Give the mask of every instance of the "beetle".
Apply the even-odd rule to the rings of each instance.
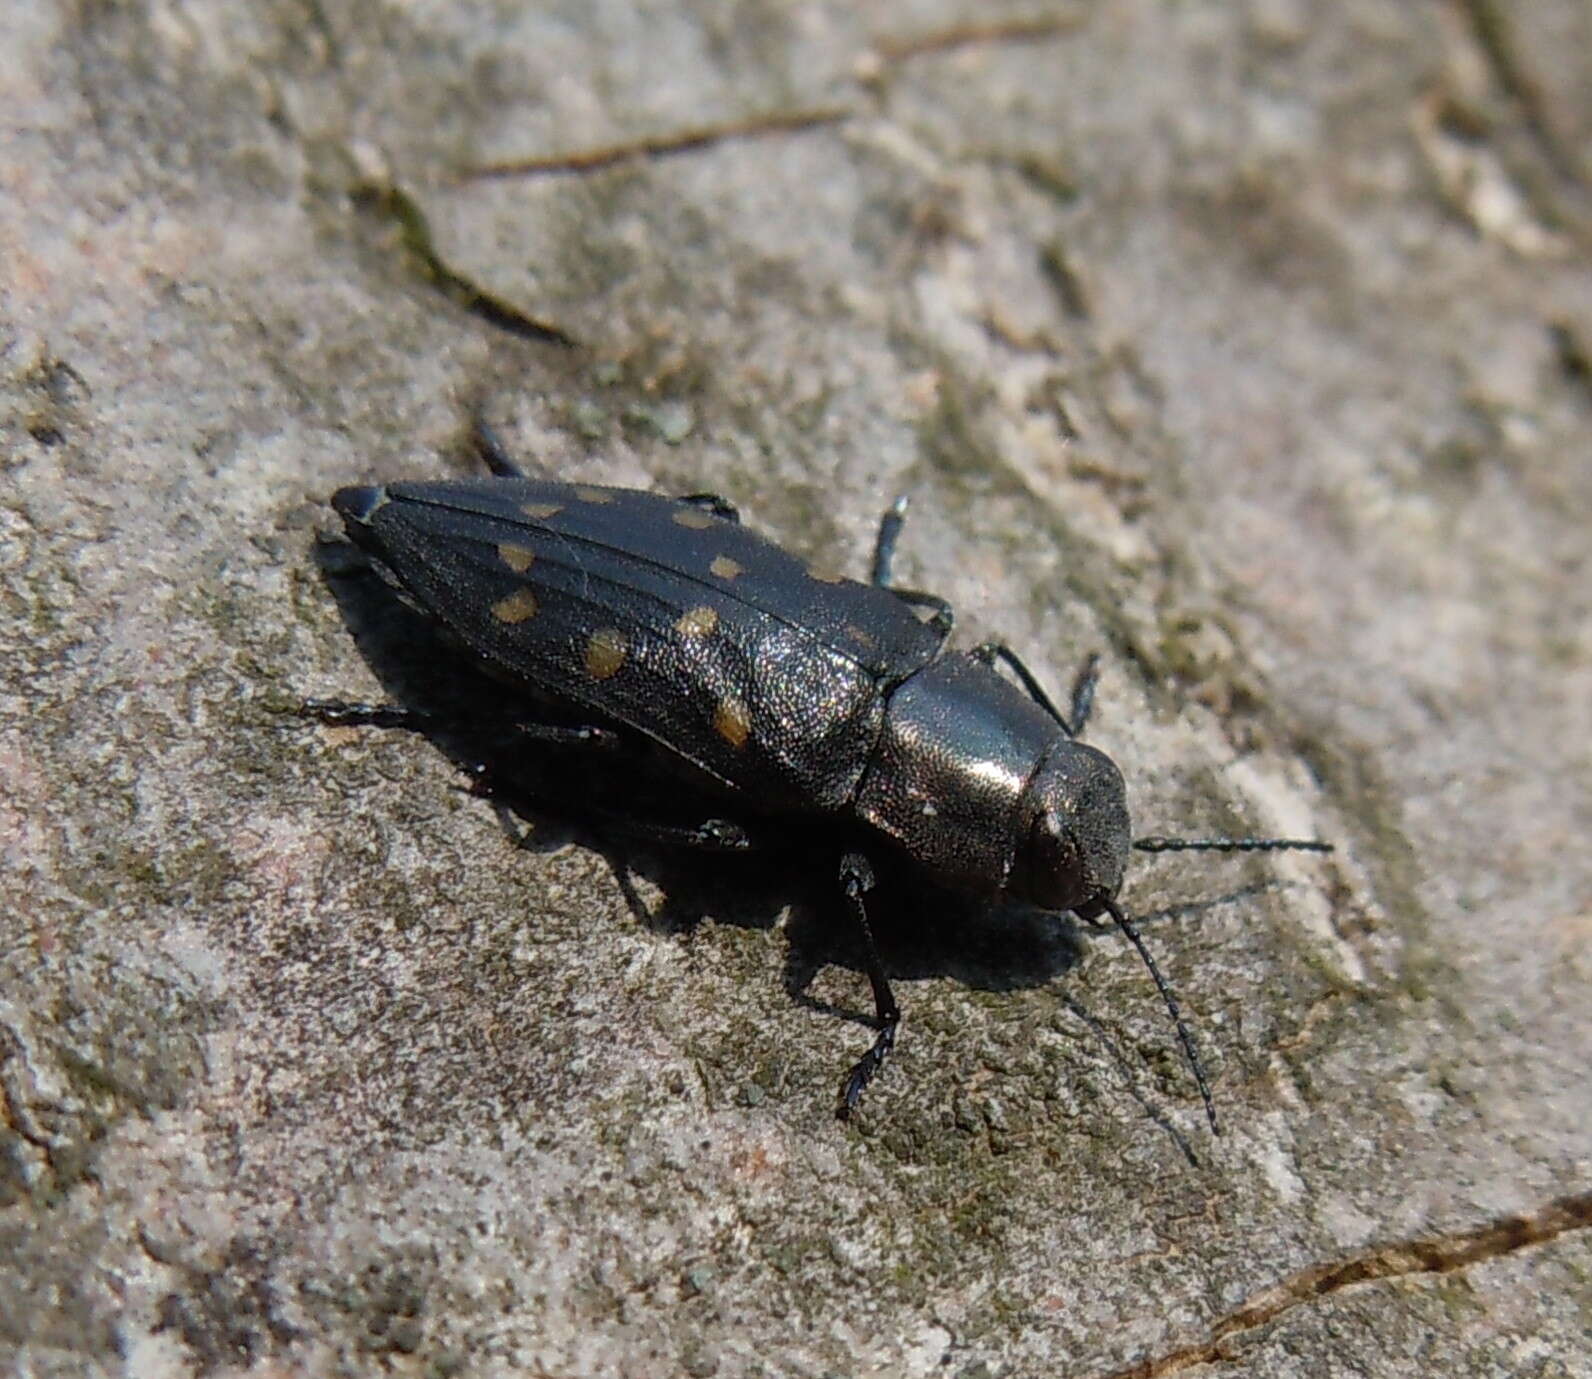
[[[1092,706],[1099,657],[1087,659],[1063,714],[1015,652],[996,640],[959,652],[947,649],[955,614],[943,598],[893,585],[890,571],[907,504],[898,498],[881,520],[866,584],[805,561],[742,525],[734,505],[712,493],[679,496],[527,477],[482,424],[476,438],[491,477],[344,487],[331,500],[349,535],[415,605],[492,674],[525,696],[517,728],[530,741],[594,752],[645,750],[671,775],[723,802],[724,811],[685,826],[620,820],[655,841],[734,852],[755,846],[756,820],[821,822],[846,840],[835,879],[859,935],[875,1006],[876,1039],[844,1077],[836,1114],[846,1120],[893,1048],[901,1015],[878,952],[863,896],[875,885],[872,858],[889,849],[926,881],[991,906],[1016,901],[1097,925],[1107,915],[1137,949],[1172,1019],[1214,1133],[1220,1130],[1209,1086],[1176,997],[1118,898],[1130,850],[1331,851],[1324,841],[1262,838],[1132,840],[1123,774],[1105,753],[1079,740]],[[301,711],[324,723],[429,729],[431,716],[397,706],[313,699]],[[549,702],[580,721],[552,723],[532,710]]]

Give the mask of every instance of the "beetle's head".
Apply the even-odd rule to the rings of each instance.
[[[1131,841],[1124,782],[1118,767],[1104,753],[1076,741],[1061,739],[1050,749],[1024,791],[1021,816],[1026,822],[1006,888],[1017,899],[1051,911],[1071,910],[1092,919],[1119,890]]]

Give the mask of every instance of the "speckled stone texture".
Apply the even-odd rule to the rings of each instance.
[[[354,1375],[1031,1376],[1592,1375],[1592,1079],[1592,462],[1592,18],[1574,0],[1028,4],[560,0],[540,5],[209,0],[9,4],[0,31],[0,1371],[31,1376]],[[886,949],[906,1015],[899,1052],[849,1128],[831,1118],[840,1072],[866,1045],[867,987],[815,876],[792,864],[729,867],[623,849],[547,819],[501,819],[427,738],[306,725],[284,712],[301,694],[384,695],[364,616],[330,548],[329,492],[347,482],[467,473],[469,416],[480,407],[540,473],[678,492],[717,490],[802,556],[860,575],[878,511],[911,493],[899,575],[956,603],[962,642],[1002,634],[1058,689],[1088,650],[1106,656],[1092,740],[1122,764],[1140,832],[1272,831],[1337,839],[1335,858],[1139,859],[1124,890],[1197,1029],[1227,1133],[1212,1139],[1156,994],[1126,944],[1061,922],[898,915]]]

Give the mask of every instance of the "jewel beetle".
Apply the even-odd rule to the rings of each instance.
[[[901,498],[882,517],[867,584],[803,560],[742,525],[734,505],[712,493],[671,498],[644,491],[546,480],[524,475],[483,424],[476,435],[491,478],[343,487],[331,500],[347,531],[409,601],[525,702],[515,729],[531,742],[581,751],[638,752],[716,802],[712,814],[684,825],[619,821],[660,842],[732,852],[755,847],[757,821],[820,821],[845,841],[836,872],[838,894],[857,927],[875,1005],[876,1039],[845,1076],[836,1111],[845,1120],[893,1047],[901,1016],[874,941],[864,897],[875,883],[871,858],[888,849],[924,879],[990,906],[1016,901],[1097,924],[1107,915],[1132,943],[1154,980],[1178,1034],[1213,1132],[1219,1128],[1209,1086],[1175,996],[1117,898],[1130,850],[1331,851],[1327,842],[1275,838],[1132,839],[1123,776],[1108,755],[1079,740],[1092,706],[1098,657],[1087,660],[1063,714],[1015,652],[998,641],[952,652],[953,609],[940,597],[892,585],[891,567],[906,508]],[[302,711],[324,723],[423,728],[432,717],[396,706],[307,699]],[[575,723],[538,720],[537,705],[558,705]]]

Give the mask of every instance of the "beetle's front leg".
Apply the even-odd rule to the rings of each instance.
[[[848,853],[841,860],[839,879],[844,897],[856,921],[863,940],[866,966],[875,1002],[879,1032],[871,1048],[850,1071],[843,1088],[837,1111],[838,1119],[848,1119],[869,1083],[882,1066],[894,1043],[900,1012],[885,975],[861,896],[874,885],[873,871],[861,854]]]

